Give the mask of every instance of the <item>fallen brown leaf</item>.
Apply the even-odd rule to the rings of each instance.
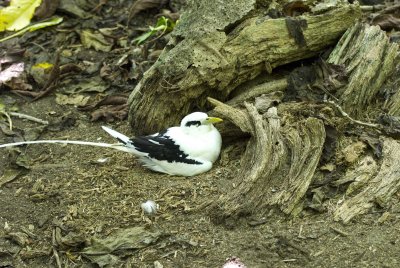
[[[36,8],[35,13],[35,17],[39,19],[43,19],[51,17],[55,12],[59,5],[60,1],[61,0],[42,0],[42,2],[38,8]]]
[[[128,97],[125,95],[113,95],[111,96],[107,96],[102,99],[101,100],[94,103],[89,104],[85,105],[79,107],[79,110],[84,111],[89,111],[102,106],[109,105],[122,105],[127,104]]]
[[[168,0],[139,0],[132,4],[129,12],[128,23],[129,25],[130,20],[137,14],[147,9],[154,8],[160,8],[168,2]]]
[[[119,120],[123,120],[127,117],[129,109],[127,102],[129,96],[123,95],[114,95],[112,96],[107,96],[99,101],[97,102],[82,106],[78,107],[82,111],[88,111],[93,110],[97,108],[102,107],[102,108],[95,110],[91,115],[91,121],[97,121],[103,119],[108,122],[114,121],[115,119]]]
[[[91,121],[97,121],[101,119],[103,119],[107,122],[111,122],[115,120],[115,119],[119,120],[123,120],[127,118],[129,107],[127,104],[123,104],[125,105],[121,105],[112,107],[103,108],[95,111],[91,114]]]

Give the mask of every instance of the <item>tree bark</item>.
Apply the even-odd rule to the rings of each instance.
[[[235,182],[236,187],[218,199],[210,209],[213,218],[219,222],[229,218],[235,218],[243,214],[263,213],[270,207],[277,206],[286,214],[296,214],[300,212],[303,198],[312,180],[321,155],[325,137],[324,125],[321,120],[314,118],[308,118],[293,124],[287,124],[282,127],[275,107],[271,107],[264,115],[260,114],[254,105],[245,103],[245,110],[240,110],[218,102],[211,101],[216,106],[215,112],[232,121],[243,131],[251,133],[252,137],[249,141],[245,152],[242,158],[240,171]]]
[[[245,111],[213,100],[210,102],[217,107],[213,110],[235,124],[243,132],[249,133],[251,137],[247,145],[246,151],[242,157],[242,167],[235,183],[236,187],[219,198],[209,210],[213,217],[219,222],[226,219],[235,218],[242,214],[265,214],[270,207],[277,207],[286,214],[297,214],[302,208],[302,201],[312,181],[318,176],[316,172],[325,142],[325,127],[321,120],[306,114],[317,114],[319,118],[324,118],[325,123],[334,126],[339,133],[353,125],[372,129],[372,131],[362,130],[358,137],[342,135],[338,138],[338,144],[352,142],[346,149],[336,146],[333,161],[337,167],[346,165],[346,172],[331,184],[346,189],[345,201],[334,211],[334,218],[346,223],[356,216],[365,213],[376,204],[384,208],[391,198],[400,188],[400,166],[398,153],[400,149],[400,143],[385,136],[381,137],[383,149],[381,154],[378,146],[375,152],[359,140],[368,139],[377,139],[370,135],[376,133],[387,134],[387,126],[353,119],[346,113],[349,109],[351,116],[365,117],[378,114],[383,101],[376,97],[383,84],[395,68],[395,58],[398,52],[398,46],[388,42],[388,39],[378,27],[358,24],[349,29],[332,52],[328,61],[333,64],[340,64],[349,78],[344,86],[339,83],[337,92],[322,91],[333,97],[332,93],[336,94],[336,101],[346,108],[340,106],[334,102],[327,102],[316,109],[315,102],[286,102],[278,106],[278,111],[285,116],[285,125],[281,126],[279,116],[274,112],[276,108],[270,106],[265,113],[255,106],[245,102]],[[270,82],[260,88],[268,88],[260,92],[254,88],[237,100],[241,101],[249,96],[255,97],[255,105],[261,97],[256,97],[260,93],[282,92],[279,86],[281,79],[274,83]],[[338,116],[348,120],[348,124],[335,124],[338,120],[337,115],[331,112],[330,103],[335,103],[334,108],[338,109]],[[321,75],[314,84],[324,85],[324,81],[335,78]],[[394,103],[395,94],[385,101],[390,104]],[[368,59],[374,59],[372,64]],[[398,122],[392,119],[393,124]],[[239,103],[233,100],[233,104]]]
[[[349,77],[349,80],[346,86],[340,89],[336,95],[343,108],[351,115],[357,118],[362,119],[366,118],[366,111],[375,100],[378,92],[384,83],[393,71],[395,66],[395,61],[398,51],[398,45],[394,43],[390,43],[385,33],[377,26],[367,26],[359,23],[344,34],[340,41],[329,57],[328,62],[346,66],[346,71]]]
[[[286,17],[272,18],[264,14],[269,10],[251,0],[243,1],[207,1],[199,3],[195,0],[189,4],[189,11],[184,14],[171,40],[164,50],[159,59],[145,74],[133,91],[129,99],[129,121],[136,134],[150,133],[178,123],[184,115],[194,110],[204,109],[207,97],[211,96],[220,100],[226,100],[230,93],[239,85],[254,78],[263,72],[270,73],[275,67],[317,55],[323,50],[336,42],[343,32],[353,24],[361,15],[359,6],[354,4],[342,4],[324,9],[311,6],[311,12],[295,17]]]
[[[343,204],[338,207],[335,212],[334,215],[335,220],[340,220],[346,223],[356,216],[367,212],[372,207],[377,204],[381,207],[386,207],[386,206],[391,198],[400,188],[400,143],[390,138],[385,138],[383,144],[383,153],[382,157],[383,159],[377,174],[371,173],[366,174],[368,177],[372,177],[364,186],[360,192],[354,196],[346,198]],[[353,175],[358,176],[360,173]]]

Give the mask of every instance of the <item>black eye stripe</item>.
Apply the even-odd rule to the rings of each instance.
[[[201,124],[201,122],[199,121],[188,121],[185,125],[186,127],[195,126],[200,126]]]

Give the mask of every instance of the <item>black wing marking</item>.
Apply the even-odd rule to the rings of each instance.
[[[162,161],[162,160],[166,161],[170,163],[175,162],[179,162],[189,164],[202,164],[202,163],[192,159],[188,158],[190,156],[179,149],[181,148],[166,134],[166,130],[155,135],[143,136],[136,137],[131,139],[131,143],[135,148],[138,152],[148,153],[148,157],[151,158]]]

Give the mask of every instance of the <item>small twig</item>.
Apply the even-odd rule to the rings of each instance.
[[[297,250],[303,254],[307,259],[311,259],[311,254],[306,249],[299,245],[289,240],[287,237],[283,236],[279,236],[277,237],[279,241],[279,242],[287,246],[289,246]]]
[[[62,268],[60,259],[57,251],[56,248],[57,243],[56,242],[56,227],[53,228],[52,237],[52,243],[53,255],[55,258],[57,265],[58,268]]]
[[[213,200],[210,200],[206,201],[202,203],[193,210],[197,211],[204,211],[204,209],[210,206],[214,201]]]
[[[282,260],[282,262],[295,262],[298,260],[296,259],[286,259]]]
[[[32,44],[40,48],[42,51],[47,52],[47,50],[41,45],[37,43],[33,42],[31,42]]]
[[[9,112],[9,115],[22,119],[24,119],[35,122],[46,125],[50,124],[49,123],[48,121],[44,120],[28,115],[20,113],[14,112]]]
[[[385,5],[361,5],[360,7],[361,11],[377,11],[381,10],[385,8]]]
[[[332,226],[330,226],[330,229],[342,236],[345,237],[349,236],[350,235],[346,232]]]
[[[249,221],[248,224],[248,225],[253,227],[265,224],[267,223],[269,219],[268,219],[264,217],[258,220]]]
[[[11,114],[4,111],[0,111],[0,114],[4,114],[2,115],[6,116],[7,120],[9,124],[9,129],[12,130],[12,121],[10,115]]]
[[[99,13],[104,5],[106,4],[108,0],[100,0],[96,6],[97,7],[95,7],[89,12],[92,12]]]
[[[356,257],[355,259],[354,257],[353,263],[357,263],[358,262],[364,257],[367,252],[367,250],[365,250],[362,252],[357,256]]]
[[[327,100],[323,101],[327,103],[328,103],[336,107],[341,114],[348,119],[353,122],[360,125],[374,128],[379,129],[381,128],[379,124],[369,123],[357,120],[350,117],[342,108],[342,107],[333,101]]]
[[[298,233],[298,238],[305,239],[305,238],[302,234],[303,229],[303,225],[300,225],[299,234]]]

